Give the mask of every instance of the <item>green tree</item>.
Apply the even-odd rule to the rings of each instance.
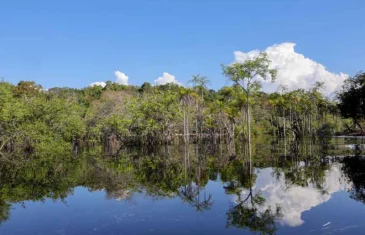
[[[346,80],[343,86],[342,91],[338,95],[339,101],[339,108],[343,117],[347,118],[351,118],[353,121],[360,129],[363,133],[364,129],[363,125],[365,118],[365,72],[360,72],[353,77]]]
[[[24,96],[25,96],[26,100],[29,97],[34,96],[38,93],[43,90],[42,86],[37,84],[33,81],[20,81],[16,87],[14,87],[13,91],[14,95],[19,97]]]
[[[247,99],[246,107],[247,113],[247,123],[248,137],[249,153],[251,156],[251,130],[250,107],[250,95],[260,89],[261,84],[256,78],[260,77],[265,80],[269,79],[273,82],[276,78],[277,71],[274,69],[270,69],[270,64],[271,62],[266,53],[260,53],[260,55],[253,59],[249,59],[242,63],[235,63],[231,65],[227,66],[223,66],[223,74],[226,76],[237,85],[240,86],[246,95]]]

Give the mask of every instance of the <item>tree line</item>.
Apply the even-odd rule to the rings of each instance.
[[[57,87],[45,90],[33,81],[20,81],[16,86],[5,81],[0,82],[0,151],[18,151],[35,152],[51,146],[56,152],[72,148],[76,150],[83,147],[101,144],[108,146],[133,145],[154,145],[180,143],[194,143],[208,141],[215,143],[231,143],[238,140],[250,143],[250,139],[265,134],[276,136],[282,138],[294,138],[326,136],[345,131],[350,132],[362,131],[365,115],[364,101],[365,93],[365,73],[360,73],[346,81],[342,91],[338,95],[337,101],[332,101],[322,95],[323,84],[318,82],[309,90],[300,89],[289,92],[286,86],[280,86],[276,92],[270,94],[260,91],[261,85],[257,77],[275,81],[277,71],[270,68],[270,61],[264,52],[259,57],[247,61],[222,67],[223,74],[234,83],[230,86],[225,86],[217,90],[209,89],[210,82],[208,78],[198,75],[193,76],[190,82],[191,87],[186,87],[171,83],[170,84],[154,86],[146,82],[139,86],[127,86],[108,81],[105,87],[96,86],[79,89]]]

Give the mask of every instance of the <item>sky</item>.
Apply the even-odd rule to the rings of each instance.
[[[70,87],[81,88],[96,82],[115,81],[124,84],[140,85],[145,81],[155,84],[173,82],[186,85],[193,74],[200,74],[208,77],[211,81],[211,88],[217,89],[230,83],[222,74],[221,65],[244,61],[257,55],[259,51],[266,51],[278,72],[278,81],[274,84],[264,84],[264,90],[274,91],[279,84],[286,85],[291,89],[302,88],[307,89],[317,81],[325,81],[327,94],[341,87],[343,80],[361,70],[365,70],[365,22],[363,18],[365,7],[365,0],[183,0],[149,0],[89,1],[3,0],[0,3],[0,77],[15,84],[22,80],[32,80],[46,88],[57,87]]]

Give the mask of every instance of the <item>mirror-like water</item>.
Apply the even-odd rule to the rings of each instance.
[[[365,229],[365,157],[362,157],[363,139],[349,138],[336,138],[327,141],[307,142],[276,141],[267,139],[257,142],[253,148],[253,158],[251,164],[245,154],[245,148],[237,146],[221,146],[197,145],[174,147],[164,147],[155,151],[124,150],[102,155],[94,151],[75,156],[64,156],[50,159],[41,157],[31,161],[25,159],[20,164],[2,160],[0,170],[0,234],[199,234],[362,234]]]

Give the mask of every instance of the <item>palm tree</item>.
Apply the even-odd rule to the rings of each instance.
[[[198,83],[199,83],[200,75],[199,74],[197,75],[192,75],[192,79],[188,81],[188,83],[192,83],[193,87],[196,88]]]
[[[198,75],[193,75],[191,80],[189,80],[189,83],[192,83],[194,88],[200,87],[201,91],[201,96],[203,101],[203,90],[206,89],[207,89],[208,85],[211,83],[209,79],[208,78],[204,76],[200,76],[200,74],[196,74]]]
[[[210,84],[210,82],[208,78],[204,76],[200,76],[200,74],[196,74],[198,75],[193,75],[192,78],[189,82],[190,83],[192,83],[195,90],[197,93],[197,87],[200,87],[201,91],[201,96],[203,102],[203,100],[204,89],[206,89],[208,84]],[[197,116],[196,121],[196,135],[198,135],[198,121],[200,124],[200,134],[202,134],[202,126],[203,126],[201,114],[201,110],[198,105],[198,103],[196,103],[196,112]]]

